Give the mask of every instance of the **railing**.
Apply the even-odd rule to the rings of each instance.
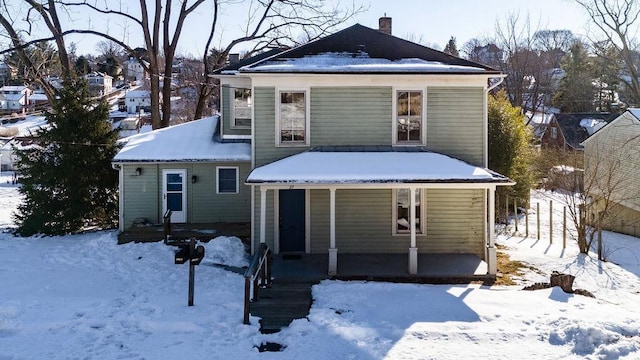
[[[272,258],[270,249],[266,244],[261,243],[256,251],[248,268],[245,273],[244,310],[244,324],[249,324],[250,306],[250,301],[259,301],[259,287],[265,287],[266,285],[271,283],[271,276]],[[253,296],[251,293],[252,284],[253,286]],[[260,279],[260,286],[258,286],[258,282]]]
[[[164,243],[168,245],[168,240],[171,235],[171,219],[172,211],[171,209],[167,209],[163,216],[163,227]]]

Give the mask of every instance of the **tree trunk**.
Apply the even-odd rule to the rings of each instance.
[[[575,279],[575,276],[567,274],[560,273],[554,270],[550,277],[550,283],[551,287],[560,286],[565,293],[573,293],[574,291],[572,287]]]

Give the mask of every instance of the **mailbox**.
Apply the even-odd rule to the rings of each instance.
[[[195,249],[193,253],[191,255],[191,261],[190,259],[191,264],[195,265],[199,265],[200,263],[203,259],[205,254],[205,250],[204,246],[200,245],[198,245]]]
[[[190,256],[190,252],[188,247],[181,247],[179,251],[176,251],[174,259],[175,264],[183,264],[189,260]]]

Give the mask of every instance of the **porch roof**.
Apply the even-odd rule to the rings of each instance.
[[[254,169],[245,182],[250,185],[261,184],[282,185],[305,184],[330,185],[351,184],[410,183],[482,183],[498,185],[512,185],[513,181],[506,177],[488,169],[471,165],[463,161],[441,154],[429,151],[421,147],[328,147],[318,148],[291,156]]]

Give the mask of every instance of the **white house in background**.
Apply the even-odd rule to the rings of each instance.
[[[28,87],[23,85],[21,86],[3,86],[0,90],[0,95],[4,96],[5,101],[1,104],[3,110],[13,110],[22,111],[29,103],[29,98],[33,91]]]
[[[146,90],[134,90],[126,93],[125,97],[125,101],[127,112],[131,114],[138,113],[141,109],[146,112],[150,112],[151,108],[151,100],[150,91]]]
[[[123,66],[126,70],[125,79],[127,81],[138,81],[146,79],[146,72],[144,68],[137,59],[131,58],[124,62]]]
[[[89,93],[93,96],[102,96],[111,92],[113,88],[113,77],[107,74],[98,72],[92,72],[84,76],[88,83]]]

